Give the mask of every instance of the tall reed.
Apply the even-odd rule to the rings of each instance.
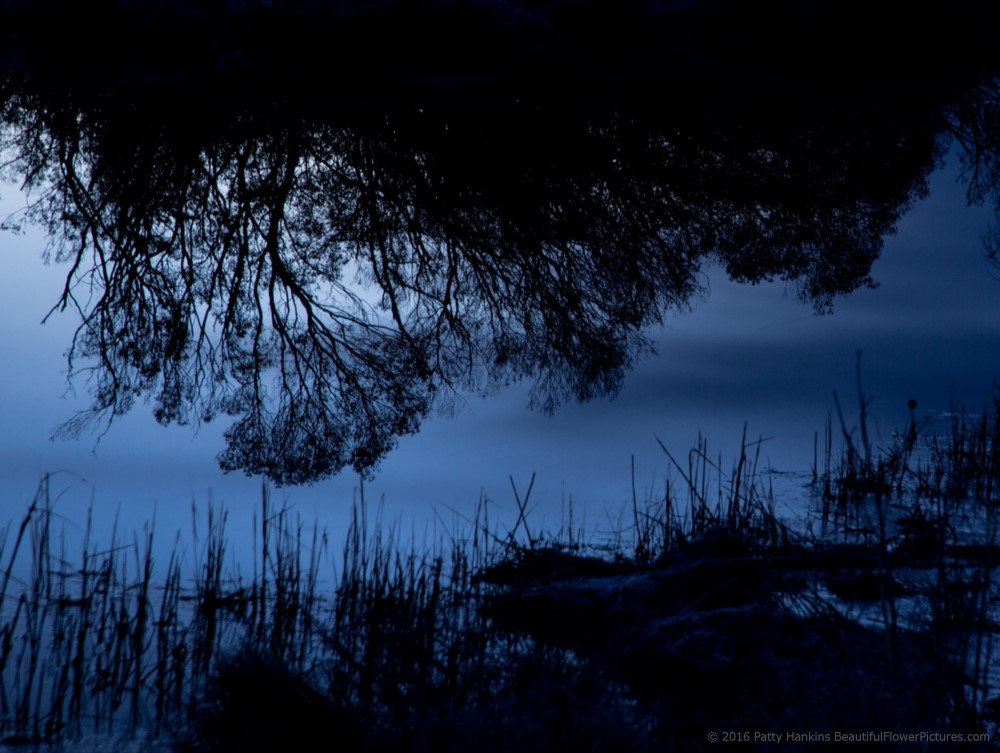
[[[233,657],[259,656],[265,667],[283,666],[299,680],[274,683],[338,718],[343,730],[365,730],[391,748],[421,751],[483,733],[458,720],[474,714],[495,719],[517,741],[528,733],[522,703],[540,688],[566,699],[579,692],[650,733],[659,725],[618,676],[568,646],[498,620],[496,606],[512,595],[530,602],[553,572],[624,573],[629,577],[685,560],[677,552],[720,529],[752,544],[740,565],[749,575],[780,564],[826,577],[829,539],[875,572],[890,675],[901,681],[912,674],[914,636],[924,636],[941,649],[941,673],[958,657],[970,679],[951,699],[950,719],[979,722],[993,699],[994,570],[998,562],[996,507],[1000,488],[1000,401],[976,421],[957,415],[944,434],[918,431],[916,421],[888,447],[878,448],[866,428],[849,430],[839,409],[845,450],[835,458],[829,428],[824,461],[814,463],[821,515],[833,534],[813,541],[777,518],[768,475],[760,466],[762,440],[749,440],[745,428],[738,456],[728,471],[704,438],[681,460],[660,443],[672,470],[661,493],[640,501],[635,489],[602,565],[595,564],[608,550],[584,544],[572,522],[556,537],[534,528],[528,521],[532,483],[522,489],[510,481],[519,516],[512,531],[494,530],[485,497],[467,520],[449,526],[439,519],[419,538],[360,495],[338,558],[333,558],[326,531],[306,525],[263,488],[253,527],[254,555],[246,570],[227,564],[228,516],[219,504],[192,509],[194,565],[183,563],[179,534],[160,577],[154,561],[156,520],[126,538],[114,527],[99,541],[88,513],[77,552],[70,550],[45,476],[22,518],[0,530],[0,740],[33,744],[95,734],[128,734],[204,742],[223,736],[225,710],[212,704]],[[606,717],[570,702],[572,726],[621,749],[640,749],[650,740],[639,734],[625,747],[617,732],[586,725]],[[815,618],[840,607],[816,587],[807,613]],[[437,739],[446,727],[460,730],[451,742]],[[693,594],[688,604],[705,604],[704,594]],[[900,607],[901,593],[914,606]]]

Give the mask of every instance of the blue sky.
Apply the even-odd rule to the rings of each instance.
[[[411,514],[416,525],[452,508],[467,514],[482,494],[493,500],[500,518],[515,511],[508,475],[524,490],[533,472],[538,474],[533,496],[538,523],[557,528],[569,497],[590,526],[605,525],[630,495],[630,457],[635,456],[639,491],[660,487],[669,469],[655,437],[682,457],[701,431],[729,462],[746,421],[750,437],[768,436],[763,455],[779,470],[807,470],[812,459],[813,433],[822,429],[836,389],[852,417],[856,416],[855,352],[862,349],[865,389],[872,398],[874,429],[885,439],[907,419],[906,400],[916,398],[922,415],[932,416],[956,406],[980,411],[1000,376],[1000,283],[985,260],[980,240],[992,217],[988,209],[967,208],[953,168],[934,176],[931,195],[905,218],[872,271],[880,286],[836,301],[833,315],[817,316],[781,284],[738,286],[709,269],[709,295],[689,313],[670,315],[657,337],[660,351],[639,364],[616,400],[562,406],[552,418],[527,410],[527,388],[519,385],[487,398],[471,396],[458,416],[433,418],[414,436],[404,438],[366,490],[370,499],[385,498],[388,515]],[[246,525],[259,500],[260,480],[220,473],[213,459],[223,446],[224,421],[203,428],[195,435],[189,427],[160,428],[143,405],[117,424],[96,444],[96,437],[50,442],[50,431],[86,404],[85,384],[76,384],[77,396],[66,390],[64,358],[74,324],[69,314],[40,323],[58,294],[63,268],[40,261],[46,239],[31,227],[24,234],[0,233],[8,271],[0,281],[4,325],[0,340],[0,518],[19,517],[44,472],[54,471],[59,513],[80,524],[91,497],[105,523],[120,509],[123,529],[140,527],[156,506],[160,528],[188,530],[192,499],[203,506],[210,496],[230,507],[234,532]],[[349,473],[309,487],[277,490],[308,519],[316,517],[338,531],[359,482]],[[25,202],[15,185],[0,190],[4,215]]]

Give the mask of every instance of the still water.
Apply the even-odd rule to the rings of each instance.
[[[506,631],[548,644],[533,599],[487,600],[461,576],[440,591],[441,570],[483,573],[478,544],[422,566],[409,553],[443,551],[475,521],[535,541],[545,532],[598,544],[616,536],[628,548],[634,507],[677,487],[696,446],[725,484],[743,443],[779,516],[809,529],[810,471],[824,457],[824,437],[862,432],[878,449],[916,422],[927,436],[942,432],[951,416],[993,408],[1000,356],[1000,120],[994,12],[976,2],[906,11],[908,34],[899,34],[897,12],[858,20],[859,8],[701,2],[242,2],[129,3],[3,5],[0,47],[0,244],[8,269],[0,280],[0,606],[6,606],[3,713],[1,746],[124,723],[131,729],[188,730],[211,746],[234,708],[234,740],[268,748],[314,730],[364,742],[388,720],[388,745],[466,734],[454,715],[515,720],[551,687],[605,686],[593,705],[629,743],[673,741],[736,702],[734,718],[816,726],[847,723],[838,697],[784,692],[804,678],[872,677],[858,718],[953,722],[990,695],[981,629],[989,609],[978,573],[946,573],[940,540],[915,507],[898,548],[904,566],[936,551],[938,585],[926,589],[930,639],[977,636],[973,680],[938,694],[940,659],[918,661],[902,695],[899,670],[924,649],[897,631],[896,589],[884,546],[860,575],[817,558],[813,595],[878,587],[884,639],[798,629],[797,609],[775,609],[776,581],[720,536],[690,548],[624,601],[624,617],[586,627],[593,610],[551,600],[555,643],[573,651],[552,685],[535,682],[550,666]],[[293,677],[289,693],[254,661],[217,676],[219,652],[247,638],[298,671],[316,663],[336,710]],[[372,538],[342,546],[360,500],[388,548],[404,554],[380,573]],[[793,708],[743,711],[760,678]],[[761,660],[723,670],[713,645],[761,652]],[[261,512],[283,505],[302,521],[261,524]],[[478,679],[500,645],[500,685]],[[221,700],[202,727],[188,701]],[[716,687],[703,696],[686,679],[707,670]],[[530,678],[528,706],[501,698]],[[132,749],[101,735],[83,746]],[[958,38],[957,52],[929,42]],[[310,558],[303,581],[294,554]]]
[[[681,460],[702,434],[729,469],[746,424],[748,439],[764,438],[760,463],[774,470],[775,488],[787,516],[800,516],[817,432],[822,432],[837,391],[851,427],[857,423],[856,355],[859,350],[874,441],[884,444],[908,421],[907,399],[918,400],[918,416],[929,424],[950,411],[979,412],[989,401],[1000,372],[1000,280],[985,258],[982,242],[992,213],[967,205],[954,158],[932,176],[929,193],[902,220],[871,271],[879,286],[836,298],[831,314],[817,315],[782,284],[737,285],[714,267],[704,277],[706,293],[695,300],[691,311],[672,314],[653,334],[658,348],[627,375],[618,398],[563,404],[551,417],[528,409],[528,387],[515,384],[485,398],[469,395],[453,415],[430,417],[416,435],[403,437],[365,486],[366,499],[385,503],[385,515],[421,537],[464,518],[486,497],[494,520],[510,526],[517,515],[511,479],[523,496],[534,473],[530,505],[535,526],[558,530],[572,505],[575,527],[591,531],[612,529],[632,492],[632,460],[638,497],[655,496],[674,473],[657,440]],[[203,510],[211,499],[229,508],[232,556],[249,546],[253,514],[259,506],[261,480],[219,470],[213,457],[222,449],[224,420],[199,427],[161,427],[140,405],[104,435],[51,441],[51,430],[87,404],[82,381],[67,389],[64,354],[76,323],[69,314],[55,313],[41,324],[60,292],[65,269],[40,259],[47,240],[38,229],[25,224],[21,233],[0,233],[8,266],[0,292],[4,330],[0,341],[1,509],[3,519],[19,519],[44,473],[51,473],[55,508],[71,528],[81,527],[92,504],[97,530],[105,530],[118,515],[120,532],[138,530],[155,515],[160,543],[169,549],[178,530],[190,542],[192,503]],[[349,507],[359,494],[359,477],[348,471],[312,485],[278,488],[273,495],[338,536],[347,524]],[[16,211],[27,200],[14,184],[0,190],[5,214]]]

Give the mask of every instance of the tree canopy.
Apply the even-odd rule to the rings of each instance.
[[[62,427],[67,434],[127,413],[137,401],[150,400],[158,422],[182,424],[232,416],[219,464],[287,483],[312,482],[348,467],[367,473],[432,410],[463,390],[488,391],[520,378],[532,378],[535,407],[551,411],[563,400],[613,395],[637,358],[650,349],[648,327],[701,292],[703,266],[716,261],[740,282],[785,279],[819,310],[829,309],[834,297],[872,283],[870,267],[902,213],[923,193],[954,117],[954,100],[908,80],[876,93],[869,88],[811,96],[772,80],[748,95],[744,78],[712,77],[674,96],[646,89],[539,91],[504,85],[472,99],[433,89],[374,103],[242,97],[193,111],[161,97],[71,86],[54,91],[12,74],[2,91],[3,149],[7,174],[17,176],[33,195],[32,218],[49,229],[51,258],[66,265],[66,285],[54,309],[74,311],[81,321],[68,353],[71,373],[88,380],[93,406]]]

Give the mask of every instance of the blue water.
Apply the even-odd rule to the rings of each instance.
[[[488,499],[495,520],[510,526],[517,515],[511,477],[522,496],[535,473],[530,503],[534,525],[557,530],[573,504],[575,525],[590,530],[613,527],[623,505],[632,498],[632,461],[638,497],[658,494],[673,471],[656,438],[680,459],[702,434],[728,469],[746,424],[749,439],[765,438],[761,462],[776,470],[783,503],[796,515],[796,492],[813,461],[815,433],[822,431],[837,390],[850,423],[857,418],[856,353],[861,350],[864,392],[870,399],[873,439],[883,443],[908,420],[907,399],[919,401],[918,415],[929,420],[953,408],[983,409],[1000,374],[1000,280],[985,259],[980,238],[992,219],[989,210],[968,207],[953,162],[933,176],[930,196],[905,217],[872,271],[880,286],[836,300],[834,314],[818,316],[781,283],[740,287],[713,269],[705,272],[706,293],[689,312],[670,313],[656,336],[659,352],[638,365],[615,400],[562,406],[552,418],[527,410],[527,386],[516,385],[490,397],[469,396],[455,416],[429,419],[417,435],[404,438],[364,489],[368,501],[384,501],[385,516],[423,537],[470,514],[481,499]],[[229,508],[233,557],[242,557],[260,497],[260,480],[220,473],[213,458],[222,447],[223,422],[192,429],[159,427],[141,404],[102,436],[52,442],[50,432],[86,404],[86,382],[67,392],[64,356],[74,325],[71,314],[54,314],[43,327],[40,323],[59,293],[63,268],[40,261],[47,240],[36,228],[21,233],[0,232],[9,272],[0,279],[0,305],[5,326],[0,337],[0,484],[0,519],[18,519],[44,473],[56,472],[51,484],[57,510],[71,526],[82,526],[88,506],[94,505],[96,530],[107,529],[117,514],[121,531],[140,530],[155,512],[160,541],[169,549],[177,531],[190,543],[192,502],[203,510],[211,498]],[[274,498],[329,529],[334,539],[345,529],[350,503],[359,496],[359,480],[350,473],[307,487],[275,490]],[[13,185],[0,190],[5,214],[23,205],[25,198]]]

